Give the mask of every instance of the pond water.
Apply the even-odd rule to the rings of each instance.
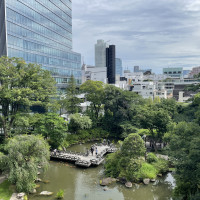
[[[150,183],[149,185],[145,186],[141,184],[134,185],[133,188],[129,189],[125,188],[125,186],[119,183],[115,183],[105,188],[108,190],[104,191],[104,187],[100,186],[99,181],[103,176],[104,170],[102,165],[97,167],[93,167],[86,169],[77,167],[73,164],[61,162],[57,162],[51,161],[50,166],[48,170],[45,174],[40,175],[40,179],[49,181],[49,183],[40,183],[39,182],[40,186],[37,190],[38,194],[42,191],[49,191],[54,192],[54,195],[50,197],[42,197],[37,194],[29,196],[31,200],[51,200],[55,199],[55,195],[60,189],[64,189],[64,200],[172,200],[172,190],[175,185],[173,176],[169,173],[164,177],[160,178],[154,183]],[[70,150],[80,152],[86,152],[86,148],[89,148],[91,144],[85,144],[83,145],[76,145],[68,149]]]

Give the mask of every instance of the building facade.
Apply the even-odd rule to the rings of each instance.
[[[123,76],[123,72],[122,61],[120,58],[116,58],[115,63],[116,61],[116,75],[120,76],[121,78]]]
[[[116,62],[116,56],[115,45],[109,45],[108,49],[107,47],[106,50],[106,59],[107,73],[108,83],[111,84],[115,84],[116,74],[116,65],[115,60]]]
[[[56,81],[58,89],[64,89],[71,75],[74,75],[78,84],[81,84],[81,55],[72,51],[72,4],[71,0],[1,0],[0,5],[0,56],[5,55],[9,57],[21,57],[28,63],[36,63],[41,65],[43,69],[49,70]]]
[[[82,66],[82,83],[86,82],[87,80],[100,81],[104,83],[107,83],[107,68],[105,67],[97,67],[84,64]]]
[[[200,67],[193,67],[191,71],[188,76],[191,78],[195,77],[194,76],[199,74],[200,72]]]
[[[103,41],[105,40],[97,40],[97,44],[95,44],[95,67],[106,67],[106,46],[107,48],[106,42]]]
[[[179,68],[163,68],[163,73],[164,75],[168,75],[169,77],[176,78],[183,78],[183,68],[181,67],[177,67]]]

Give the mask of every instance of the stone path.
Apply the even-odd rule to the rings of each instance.
[[[101,164],[104,160],[103,156],[107,153],[111,153],[116,151],[117,149],[113,146],[111,144],[111,146],[99,144],[100,145],[96,145],[98,154],[96,156],[96,149],[93,153],[93,155],[92,156],[91,152],[87,155],[82,153],[70,152],[63,152],[65,151],[55,153],[53,152],[51,153],[51,157],[52,159],[56,159],[68,161],[74,161],[75,163],[75,165],[83,166],[84,167],[88,167],[92,165],[97,165]]]

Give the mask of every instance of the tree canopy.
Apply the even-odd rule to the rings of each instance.
[[[1,125],[3,129],[5,137],[8,137],[13,126],[15,120],[18,113],[22,113],[24,112],[32,106],[37,105],[45,107],[47,106],[51,96],[55,93],[55,82],[51,75],[49,71],[42,69],[39,65],[28,63],[30,64],[26,64],[24,60],[16,58],[1,57],[0,60],[0,100],[1,112],[0,119]]]
[[[9,181],[13,184],[16,184],[16,187],[17,191],[22,192],[31,192],[35,186],[34,182],[37,178],[38,168],[38,166],[41,166],[41,168],[45,169],[47,168],[49,163],[48,162],[50,154],[49,153],[49,147],[45,140],[40,136],[28,135],[19,135],[21,136],[16,136],[8,141],[8,145],[7,143],[6,148],[7,153],[3,158],[4,165],[6,165],[6,167],[4,167],[5,172],[8,173],[8,177]]]

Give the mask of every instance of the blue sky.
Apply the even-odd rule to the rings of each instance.
[[[161,72],[163,67],[187,67],[200,66],[200,0],[72,0],[73,4],[73,50],[81,53],[86,64],[94,64],[94,45],[98,39],[110,40],[109,44],[116,44],[117,56],[123,60],[123,68],[139,65],[143,68],[152,68],[154,72]]]

